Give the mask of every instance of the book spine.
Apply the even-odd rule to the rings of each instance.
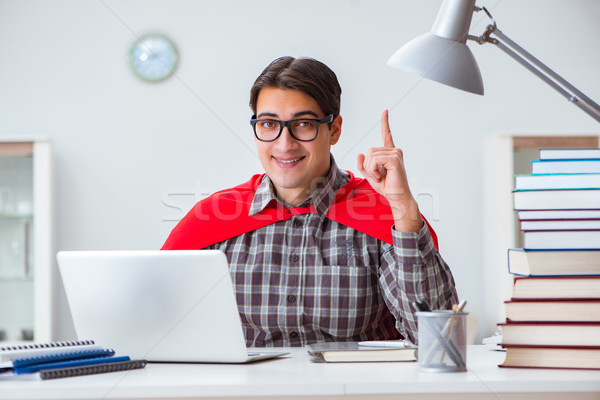
[[[144,368],[146,365],[146,360],[131,360],[117,363],[100,364],[89,366],[69,368],[56,369],[40,371],[40,378],[44,380],[87,375],[121,371]]]

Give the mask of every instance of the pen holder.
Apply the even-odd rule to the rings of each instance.
[[[466,318],[468,314],[463,312],[455,313],[448,311],[434,311],[432,312],[417,312],[418,324],[418,354],[419,370],[425,372],[459,372],[466,371]]]

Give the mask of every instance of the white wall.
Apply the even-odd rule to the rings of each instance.
[[[389,108],[394,141],[403,148],[413,192],[433,194],[420,196],[422,209],[439,234],[442,254],[453,269],[460,296],[469,300],[469,310],[477,314],[485,327],[479,336],[491,333],[497,316],[485,316],[502,300],[486,298],[483,267],[486,256],[482,250],[484,231],[495,228],[482,222],[483,138],[503,132],[598,133],[598,124],[492,46],[470,44],[484,74],[485,98],[461,92],[389,68],[384,63],[402,43],[429,30],[442,0],[384,0],[226,1],[106,0],[0,1],[0,137],[47,136],[54,142],[57,180],[58,250],[125,249],[158,249],[181,213],[162,202],[171,194],[168,201],[191,207],[195,194],[206,193],[241,182],[260,170],[249,126],[248,92],[255,78],[272,59],[282,55],[311,56],[326,62],[337,74],[342,86],[343,138],[333,151],[340,166],[354,170],[356,154],[380,143],[378,120],[382,109]],[[600,2],[593,0],[482,0],[477,3],[489,8],[503,31],[596,100],[600,100],[600,23]],[[162,32],[175,40],[182,58],[175,77],[157,85],[137,80],[127,65],[127,52],[137,36],[150,32]],[[74,336],[63,292],[59,292],[59,339]],[[482,14],[474,17],[472,33],[482,32],[488,22]]]

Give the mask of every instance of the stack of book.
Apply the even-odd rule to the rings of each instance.
[[[512,298],[506,302],[506,322],[502,324],[502,346],[507,349],[503,367],[520,367],[600,369],[600,149],[540,149],[540,160],[532,161],[532,175],[516,175],[514,201],[524,238],[524,249],[508,249],[509,272],[515,276]]]
[[[9,346],[0,346],[0,380],[15,379],[51,379],[75,376],[95,374],[144,368],[146,364],[146,360],[131,360],[129,356],[115,356],[115,350],[103,348],[89,340],[87,341],[58,342]]]

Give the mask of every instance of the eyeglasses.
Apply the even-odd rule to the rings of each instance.
[[[331,114],[321,119],[311,119],[307,118],[284,121],[272,119],[256,119],[253,117],[250,121],[257,139],[264,142],[268,142],[275,141],[281,134],[284,127],[287,127],[290,134],[295,140],[306,142],[315,140],[318,134],[320,124],[333,122],[333,115]]]

